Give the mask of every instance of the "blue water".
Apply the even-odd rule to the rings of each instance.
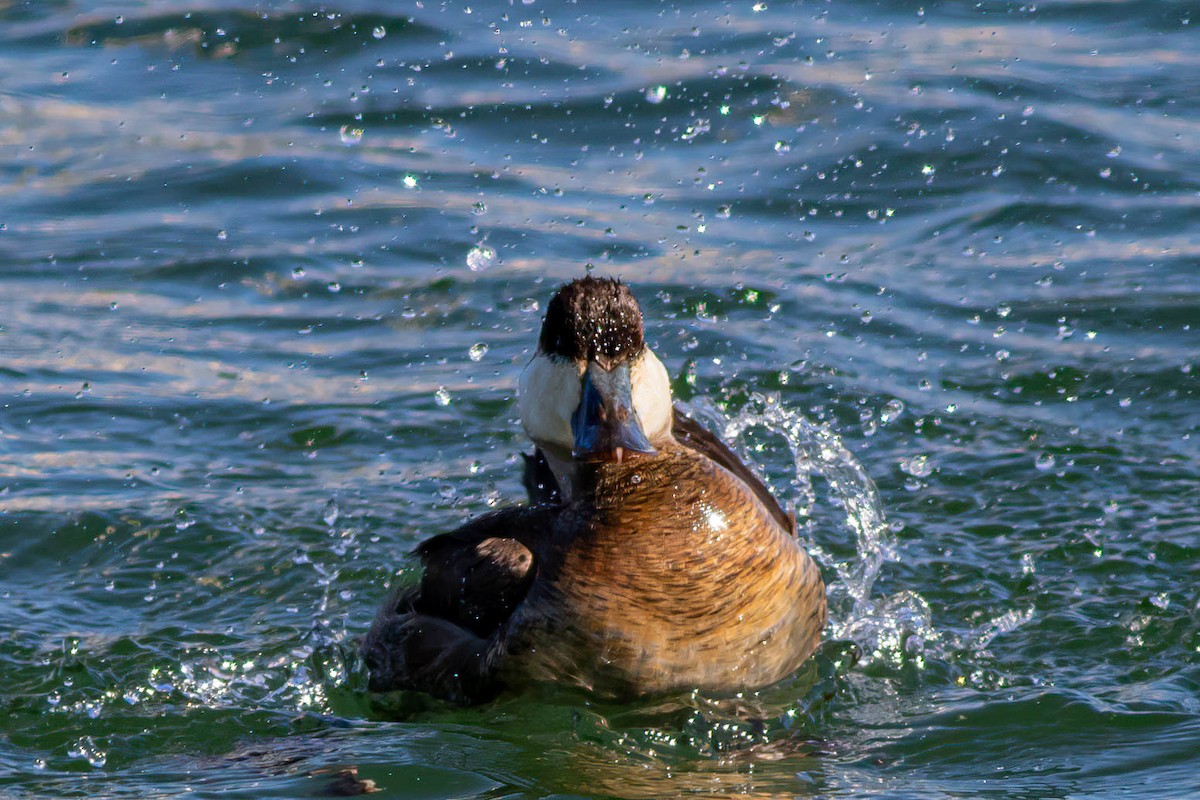
[[[1194,6],[1180,2],[456,2],[316,4],[227,0],[114,4],[0,1],[0,797],[311,797],[351,767],[388,797],[829,797],[1179,798],[1200,796],[1200,42]],[[389,586],[413,573],[405,554],[420,539],[521,497],[514,390],[553,288],[588,269],[632,283],[678,396],[729,436],[798,511],[831,587],[831,640],[794,680],[745,698],[674,697],[615,707],[569,693],[510,696],[478,710],[368,695],[354,645]]]

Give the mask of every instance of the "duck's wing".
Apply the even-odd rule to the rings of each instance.
[[[762,480],[733,453],[727,445],[705,427],[685,414],[679,406],[674,406],[672,433],[677,442],[707,457],[723,467],[737,477],[755,494],[762,504],[783,529],[793,535],[797,533],[795,515],[785,511]]]
[[[419,585],[397,589],[381,609],[362,644],[362,653],[370,673],[369,687],[375,691],[413,689],[458,702],[483,702],[501,689],[496,679],[493,636],[528,592],[534,573],[533,545],[539,532],[552,522],[551,509],[518,507],[486,514],[449,533],[427,539],[415,550],[425,569]]]
[[[533,543],[539,531],[545,530],[552,520],[553,513],[549,508],[513,507],[490,513],[471,521],[455,531],[430,538],[415,549],[424,567],[423,579],[411,600],[412,611],[445,619],[485,637],[492,635],[525,597],[534,574]]]
[[[439,698],[465,704],[484,702],[498,694],[501,688],[495,674],[489,641],[466,629],[440,618],[402,610],[403,604],[394,598],[380,610],[362,644],[361,653],[369,673],[368,689],[378,692],[409,690],[424,692]]]

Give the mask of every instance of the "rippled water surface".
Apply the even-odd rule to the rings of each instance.
[[[860,796],[865,797],[1188,797],[1200,792],[1200,20],[1185,2],[550,2],[23,2],[0,3],[0,796],[318,796],[348,768],[390,797]],[[588,268],[633,282],[679,397],[734,440],[799,512],[831,586],[831,640],[795,678],[751,697],[667,697],[621,707],[549,690],[470,710],[368,694],[353,645],[419,539],[521,497],[514,390],[551,291]]]

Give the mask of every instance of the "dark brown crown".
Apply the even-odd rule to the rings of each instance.
[[[644,348],[643,321],[640,307],[627,286],[616,279],[587,276],[562,286],[548,304],[540,335],[540,349],[548,355],[574,360],[585,360],[613,364],[637,358]]]

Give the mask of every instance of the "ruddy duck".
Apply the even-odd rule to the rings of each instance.
[[[826,595],[821,573],[795,537],[795,524],[760,480],[717,437],[673,407],[666,369],[645,343],[641,309],[624,283],[588,276],[563,286],[548,304],[536,353],[520,379],[519,408],[523,427],[538,448],[524,473],[531,504],[492,512],[423,543],[416,549],[425,570],[418,586],[399,589],[382,608],[362,645],[372,690],[413,689],[463,703],[485,701],[506,688],[543,680],[575,685],[607,697],[628,697],[677,690],[733,691],[768,686],[793,672],[814,652],[826,622]]]

